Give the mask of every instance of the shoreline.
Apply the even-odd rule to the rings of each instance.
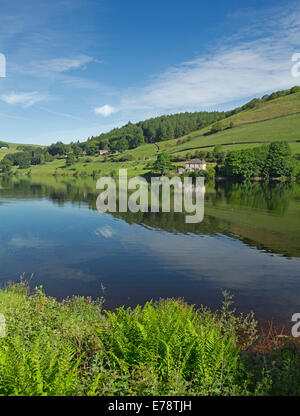
[[[300,178],[274,177],[267,178],[263,177],[252,177],[248,178],[234,177],[217,176],[212,179],[208,181],[216,181],[214,182],[223,181],[242,182],[246,181],[261,182],[299,182]],[[56,174],[52,173],[46,174],[29,174],[25,172],[21,173],[14,172],[10,174],[0,173],[0,177],[14,177],[12,176],[22,177],[26,176],[27,177],[61,177],[61,178],[66,177],[70,178],[70,177],[74,178],[79,177],[90,177],[99,178],[108,176],[115,179],[119,179],[119,176],[104,175],[94,174]],[[138,175],[134,176],[128,175],[127,178],[133,178],[137,176],[142,176],[143,178],[146,174],[148,177],[148,172],[144,175]],[[166,174],[165,176],[182,176],[176,173]],[[159,177],[156,175],[152,175],[149,177]]]

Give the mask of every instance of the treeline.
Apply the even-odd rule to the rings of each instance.
[[[187,112],[178,114],[161,116],[143,121],[134,124],[130,122],[123,127],[114,129],[107,133],[104,133],[96,137],[92,137],[87,140],[86,145],[89,146],[90,142],[94,142],[101,149],[108,149],[113,152],[118,151],[122,151],[137,147],[144,143],[153,143],[181,137],[191,132],[202,128],[226,117],[226,112],[199,112],[191,113]]]
[[[5,173],[10,173],[12,166],[19,166],[20,169],[26,169],[33,165],[37,165],[45,163],[53,160],[53,157],[48,153],[47,148],[34,147],[34,150],[28,151],[29,150],[23,151],[19,151],[14,153],[8,154],[1,160],[0,165],[0,172]]]
[[[21,145],[17,146],[16,150],[21,151],[35,151],[37,150],[37,146],[27,145]]]
[[[121,153],[129,149],[133,149],[145,143],[152,143],[177,138],[196,130],[202,128],[226,117],[226,113],[222,112],[201,112],[197,113],[183,113],[172,115],[158,117],[139,122],[135,124],[130,122],[120,128],[116,128],[107,133],[100,134],[99,136],[89,138],[84,142],[72,142],[67,146],[60,141],[49,146],[47,150],[51,156],[65,155],[71,153],[77,157],[83,154],[93,156],[97,154],[100,150],[107,150],[112,153],[119,152]]]
[[[291,178],[296,177],[300,177],[300,170],[295,158],[292,156],[289,144],[285,142],[274,142],[269,145],[265,145],[254,148],[229,152],[226,156],[223,164],[217,164],[217,173],[221,176],[237,177],[245,179],[253,177],[273,178],[284,177]]]

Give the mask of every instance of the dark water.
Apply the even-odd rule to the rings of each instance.
[[[0,179],[0,283],[5,284],[9,280],[17,280],[24,272],[27,279],[33,274],[30,281],[30,286],[43,285],[46,293],[60,299],[75,294],[95,296],[102,296],[101,285],[105,287],[106,308],[111,308],[125,304],[129,306],[161,297],[183,297],[190,303],[207,305],[213,308],[219,307],[222,299],[221,289],[227,289],[235,295],[235,305],[237,309],[245,312],[253,310],[260,321],[271,320],[280,323],[289,322],[292,314],[300,310],[300,184],[219,183],[206,185],[204,222],[197,224],[186,224],[182,214],[151,214],[147,213],[101,214],[95,208],[97,193],[94,180],[79,178],[58,180],[53,177],[40,178]]]

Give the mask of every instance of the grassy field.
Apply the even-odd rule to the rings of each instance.
[[[220,311],[213,312],[203,307],[197,310],[182,300],[166,299],[155,303],[149,302],[134,309],[120,308],[114,312],[104,311],[102,299],[95,302],[78,296],[61,302],[45,295],[40,287],[30,294],[27,285],[23,283],[0,290],[0,309],[6,320],[5,332],[0,339],[0,396],[93,396],[124,395],[135,396],[188,395],[192,396],[207,395],[227,396],[242,395],[300,395],[299,343],[288,338],[277,338],[276,333],[269,333],[254,346],[254,341],[258,339],[257,325],[252,315],[236,315],[231,308],[231,296],[225,292],[223,305]]]
[[[178,139],[169,142],[163,142],[159,144],[162,150],[168,151],[170,153],[185,154],[184,149],[195,149],[201,146],[206,146],[228,143],[233,144],[223,149],[226,150],[241,148],[253,147],[253,145],[235,145],[234,142],[269,141],[289,141],[300,140],[300,113],[299,115],[289,116],[282,118],[263,122],[255,124],[250,124],[237,127],[206,136],[199,136],[191,138],[189,141],[180,145],[170,147],[170,144],[176,144]],[[294,153],[300,153],[300,142],[292,145]],[[259,144],[254,144],[254,146],[259,146]]]
[[[284,117],[288,115],[300,112],[300,93],[296,93],[283,97],[278,98],[274,100],[260,104],[259,107],[241,112],[225,119],[220,121],[223,129],[229,127],[230,123],[233,122],[236,128],[239,124],[250,123],[255,123],[274,118],[279,117]],[[206,133],[210,131],[210,126],[205,128],[191,133],[183,137],[191,137],[193,138]],[[176,139],[173,141],[176,142]]]
[[[26,174],[29,172],[33,175],[41,176],[45,175],[76,176],[82,175],[93,176],[91,175],[98,176],[105,175],[118,176],[118,169],[127,168],[129,176],[133,176],[140,175],[150,170],[145,168],[146,162],[135,161],[129,162],[113,162],[109,161],[105,162],[102,157],[88,157],[89,162],[86,162],[87,158],[85,157],[70,167],[66,167],[66,163],[64,159],[59,159],[52,162],[41,165],[31,166],[30,169],[22,169],[14,168],[14,171],[20,174]]]

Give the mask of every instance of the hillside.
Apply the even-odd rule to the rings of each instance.
[[[186,143],[178,144],[180,139],[160,143],[160,149],[172,153],[178,153],[185,154],[184,149],[195,149],[201,146],[213,146],[219,144],[228,144],[225,150],[230,150],[234,148],[241,148],[250,147],[258,144],[253,142],[262,142],[279,140],[286,141],[293,141],[300,140],[300,93],[290,95],[281,97],[272,101],[263,103],[257,108],[246,110],[220,121],[221,125],[224,130],[214,134],[205,135],[210,132],[210,126],[192,133],[181,138]],[[291,146],[293,153],[300,153],[300,143],[292,143]],[[251,142],[254,144],[237,145],[236,142]],[[231,122],[234,128],[228,128]]]
[[[1,139],[1,143],[6,144],[9,146],[8,149],[1,149],[0,147],[0,160],[1,160],[8,154],[14,153],[19,151],[23,151],[18,149],[20,147],[27,147],[37,148],[42,146],[27,144],[25,144],[11,143]]]
[[[150,170],[150,163],[155,160],[159,152],[166,152],[173,156],[183,156],[188,158],[194,156],[197,151],[212,151],[215,146],[219,144],[224,145],[224,151],[229,151],[235,149],[241,149],[258,146],[262,143],[266,143],[279,140],[289,142],[293,154],[300,154],[300,92],[265,101],[260,100],[254,108],[245,109],[219,121],[221,130],[213,134],[210,133],[212,124],[181,137],[175,139],[143,144],[133,149],[112,153],[106,156],[82,156],[70,166],[66,166],[65,158],[57,158],[51,162],[30,167],[31,173],[35,175],[47,175],[51,174],[66,175],[92,175],[116,174],[118,169],[127,167],[129,175],[136,175],[144,173]],[[10,145],[9,151],[0,151],[0,160],[8,152],[13,153],[18,145]],[[20,173],[29,171],[17,169]]]
[[[184,154],[188,151],[199,148],[203,150],[209,150],[209,147],[213,147],[219,144],[227,145],[226,150],[256,146],[261,142],[284,141],[294,142],[300,139],[300,114],[284,117],[262,122],[253,122],[228,129],[206,136],[203,135],[204,131],[200,131],[191,136],[190,140],[182,144],[176,145],[177,140],[172,143],[162,143],[161,149],[171,153]],[[300,153],[300,142],[298,143],[290,143],[293,153]],[[238,143],[246,143],[244,144],[236,144]]]

